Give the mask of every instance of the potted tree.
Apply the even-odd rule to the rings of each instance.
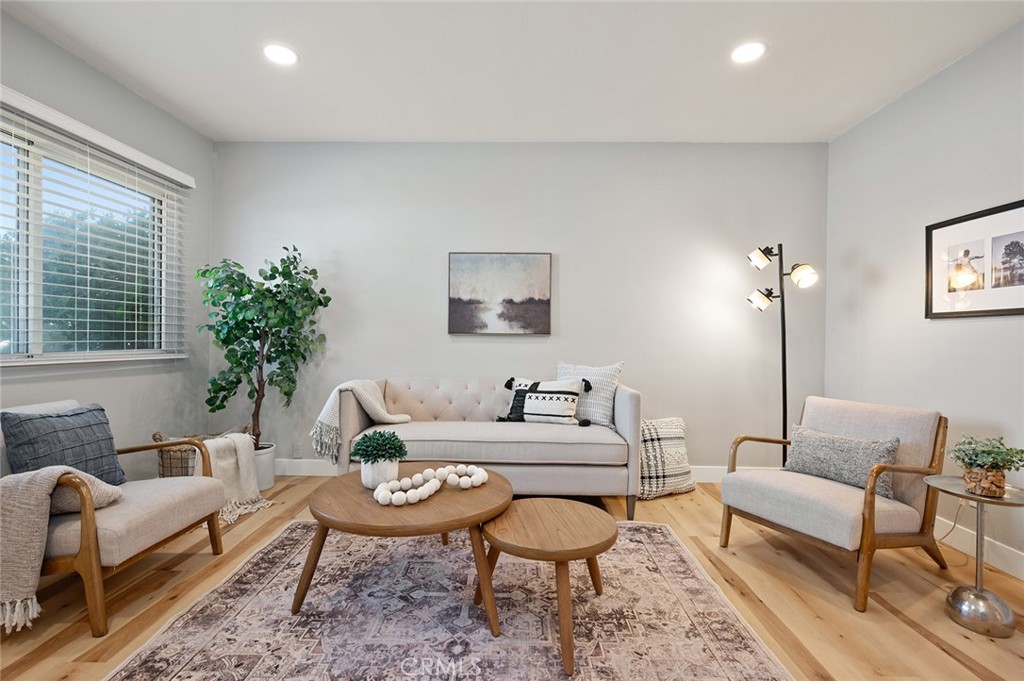
[[[1005,470],[1015,471],[1024,467],[1024,449],[1012,448],[1005,445],[1002,437],[980,439],[967,435],[962,435],[951,451],[950,457],[962,467],[966,490],[979,495],[1002,498],[1005,494]]]
[[[316,312],[322,307],[327,307],[331,299],[323,288],[316,288],[317,270],[303,265],[300,251],[294,246],[284,248],[285,254],[279,262],[265,261],[266,267],[258,270],[259,280],[250,277],[239,263],[226,258],[216,265],[207,265],[197,270],[196,277],[201,281],[204,306],[209,308],[210,323],[198,325],[198,331],[209,331],[213,337],[213,345],[222,350],[228,366],[209,379],[207,404],[211,413],[222,410],[243,384],[252,403],[251,430],[257,451],[265,456],[273,444],[262,442],[261,409],[268,386],[276,387],[285,398],[284,406],[288,407],[296,390],[299,370],[312,354],[323,347],[326,337],[317,330]]]
[[[399,461],[407,457],[407,449],[405,444],[394,431],[381,430],[368,433],[359,438],[352,447],[352,455],[359,459],[361,463],[361,479],[363,486],[369,489],[374,489],[383,482],[388,482],[398,479]]]

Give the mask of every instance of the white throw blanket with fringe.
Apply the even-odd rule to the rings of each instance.
[[[78,472],[68,466],[50,466],[34,471],[8,475],[0,479],[0,583],[0,615],[6,633],[31,625],[31,621],[40,615],[42,611],[36,596],[47,539],[50,516],[50,496],[62,474]]]
[[[264,498],[259,492],[256,470],[254,441],[250,435],[242,433],[232,433],[222,437],[204,441],[210,455],[213,477],[224,483],[226,504],[220,511],[220,518],[230,525],[236,522],[239,516],[271,506],[272,502]],[[202,476],[202,466],[198,458],[194,474]]]
[[[318,457],[327,459],[336,464],[340,454],[340,392],[352,392],[362,408],[375,423],[394,424],[410,422],[411,416],[404,414],[390,414],[387,410],[380,387],[376,382],[369,380],[352,380],[341,384],[332,390],[310,434],[313,441],[313,449]]]

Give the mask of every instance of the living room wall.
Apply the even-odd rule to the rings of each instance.
[[[185,240],[185,271],[190,271],[207,260],[212,196],[212,144],[205,138],[5,13],[2,17],[0,49],[3,84],[195,177],[198,187],[190,193]],[[190,334],[187,360],[77,364],[2,368],[0,406],[11,406],[62,399],[75,399],[82,403],[97,402],[105,406],[118,445],[147,443],[155,429],[177,434],[206,426],[207,416],[203,401],[209,360],[209,341]],[[156,475],[156,456],[138,455],[125,458],[126,471],[132,478]],[[202,308],[196,292],[188,308],[194,319],[201,318]]]
[[[825,392],[831,396],[938,409],[950,419],[949,445],[963,433],[981,436],[1004,436],[1008,444],[1024,447],[1024,316],[925,320],[925,226],[1024,198],[1024,24],[1018,24],[834,141],[829,149],[828,216],[828,293],[826,311]],[[1024,526],[1022,509],[995,509],[988,514],[987,536],[994,542],[986,551],[987,560],[1024,578]],[[948,498],[941,501],[940,516],[952,520],[957,504]],[[957,545],[973,553],[973,535],[964,532]],[[960,523],[973,529],[973,510],[963,509]],[[1024,485],[1024,471],[1008,476],[1009,482]],[[959,468],[947,459],[945,472],[958,475]]]
[[[333,301],[321,315],[328,348],[305,372],[290,411],[272,403],[264,420],[266,433],[285,447],[278,457],[311,457],[307,433],[332,387],[348,379],[393,376],[554,376],[557,359],[594,365],[626,361],[622,382],[642,391],[645,417],[681,416],[689,423],[688,444],[693,465],[724,467],[731,439],[744,432],[777,434],[781,428],[778,305],[758,314],[744,300],[755,287],[775,286],[773,269],[756,272],[744,257],[755,247],[784,241],[788,260],[814,263],[829,281],[824,261],[826,146],[817,144],[238,144],[216,145],[213,257],[231,256],[252,268],[294,242],[317,269]],[[552,334],[544,337],[450,336],[447,332],[448,253],[455,251],[532,251],[553,253]],[[791,414],[797,415],[804,396],[822,391],[824,286],[789,293]],[[241,399],[232,412],[218,417],[217,426],[228,426],[246,418]],[[750,459],[752,465],[779,459],[777,448]]]

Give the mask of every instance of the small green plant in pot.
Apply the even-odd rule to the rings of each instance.
[[[1024,449],[1008,447],[1004,442],[1002,437],[980,439],[963,434],[950,452],[951,458],[962,467],[966,490],[979,495],[1002,498],[1005,494],[1005,470],[1015,471],[1024,468]]]
[[[369,489],[374,489],[383,482],[388,482],[398,479],[399,462],[407,456],[407,449],[405,444],[394,431],[378,430],[366,434],[359,438],[353,446],[351,454],[361,461],[361,479],[363,486]]]

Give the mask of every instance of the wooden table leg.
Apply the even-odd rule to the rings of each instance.
[[[563,669],[566,675],[572,675],[574,670],[574,651],[572,613],[571,592],[568,562],[560,561],[555,563],[558,613]]]
[[[302,574],[296,589],[291,610],[293,615],[298,614],[302,606],[316,568],[328,533],[328,528],[322,524],[318,524],[317,530],[310,547]]]
[[[449,543],[449,533],[447,532],[442,532],[441,535],[441,541],[443,545],[448,545]]]
[[[500,555],[500,549],[493,545],[491,545],[488,550],[487,556],[489,569],[492,579],[492,587],[493,585],[493,576],[495,567]],[[478,582],[474,597],[474,605],[481,605],[482,597],[481,589],[478,578]]]
[[[478,574],[478,580],[484,606],[492,635],[496,637],[500,635],[500,630],[490,570],[480,527],[472,524],[469,529],[473,552]]]
[[[597,556],[593,556],[586,559],[588,568],[594,589],[597,595],[601,595],[603,592],[603,588]]]

